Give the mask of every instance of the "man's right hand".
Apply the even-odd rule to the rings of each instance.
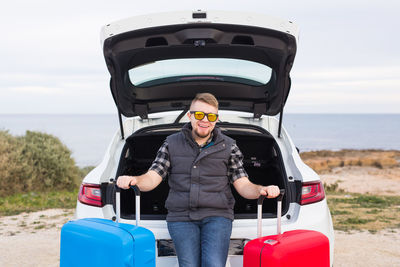
[[[131,185],[132,186],[133,186],[137,184],[137,179],[133,176],[129,176],[123,175],[125,176],[119,176],[117,180],[117,186],[123,189],[129,189]]]

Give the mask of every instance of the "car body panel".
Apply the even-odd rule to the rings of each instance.
[[[102,27],[100,38],[101,45],[104,45],[104,40],[112,36],[135,30],[162,26],[165,25],[173,25],[185,23],[205,23],[203,22],[229,24],[244,25],[268,28],[278,31],[285,32],[287,31],[298,39],[299,31],[298,26],[290,21],[268,15],[262,14],[241,12],[209,10],[203,12],[207,13],[207,18],[200,18],[194,19],[193,14],[198,12],[188,11],[180,11],[152,14],[148,14],[119,20],[108,24]]]

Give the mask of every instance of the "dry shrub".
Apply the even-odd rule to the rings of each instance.
[[[315,151],[305,152],[301,153],[301,157],[305,162],[305,163],[318,172],[324,172],[329,171],[336,167],[355,166],[370,166],[382,169],[387,168],[399,166],[400,158],[400,151],[396,151],[392,150],[391,151],[379,150],[344,150],[336,151],[323,150],[319,151]]]
[[[10,191],[14,191],[21,192],[25,186],[22,182],[21,175],[18,175],[24,172],[25,167],[19,160],[21,152],[21,146],[19,140],[10,135],[7,131],[0,131],[0,196],[8,195]]]
[[[379,163],[383,168],[388,167],[394,167],[399,165],[399,160],[398,160],[394,158],[380,158],[382,159],[378,159],[372,164],[376,164],[376,162],[380,162]]]
[[[58,138],[48,134],[37,132],[27,131],[25,136],[15,137],[4,131],[0,131],[0,196],[10,195],[16,193],[33,191],[46,192],[56,190],[72,190],[78,186],[81,176],[80,170],[75,164],[70,151]]]
[[[332,168],[340,166],[342,164],[342,160],[338,158],[330,158],[332,159],[328,159],[327,162],[327,166],[328,168]]]

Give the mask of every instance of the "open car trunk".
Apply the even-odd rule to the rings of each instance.
[[[256,184],[265,185],[276,185],[282,188],[286,188],[286,176],[279,148],[274,138],[264,129],[256,126],[227,123],[218,123],[217,126],[221,128],[222,132],[234,139],[244,156],[244,165],[251,181]],[[140,175],[146,172],[155,158],[158,150],[167,136],[178,131],[182,128],[183,124],[166,124],[143,128],[137,131],[127,138],[122,153],[116,177],[123,175]],[[151,191],[141,193],[141,219],[146,220],[165,220],[167,211],[164,205],[169,192],[168,177],[158,187]],[[249,200],[242,197],[238,194],[232,184],[231,188],[236,201],[234,209],[235,215],[235,219],[248,218],[256,218],[257,208],[257,200]],[[122,190],[121,195],[121,217],[127,219],[135,219],[135,199],[133,190]],[[276,199],[265,199],[263,207],[263,218],[276,217]],[[283,202],[283,215],[289,205],[284,197]]]

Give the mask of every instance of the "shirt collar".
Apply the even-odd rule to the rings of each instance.
[[[214,135],[212,131],[211,134],[209,138],[206,142],[201,145],[199,145],[201,149],[202,148],[203,148],[208,145],[213,141],[213,137]]]
[[[201,148],[206,146],[210,144],[212,141],[217,142],[218,137],[219,135],[219,130],[217,126],[214,129],[211,133],[210,137],[203,145],[199,146],[194,140],[192,134],[192,128],[190,123],[191,122],[187,123],[183,126],[182,131],[184,134],[187,140],[195,144]]]

